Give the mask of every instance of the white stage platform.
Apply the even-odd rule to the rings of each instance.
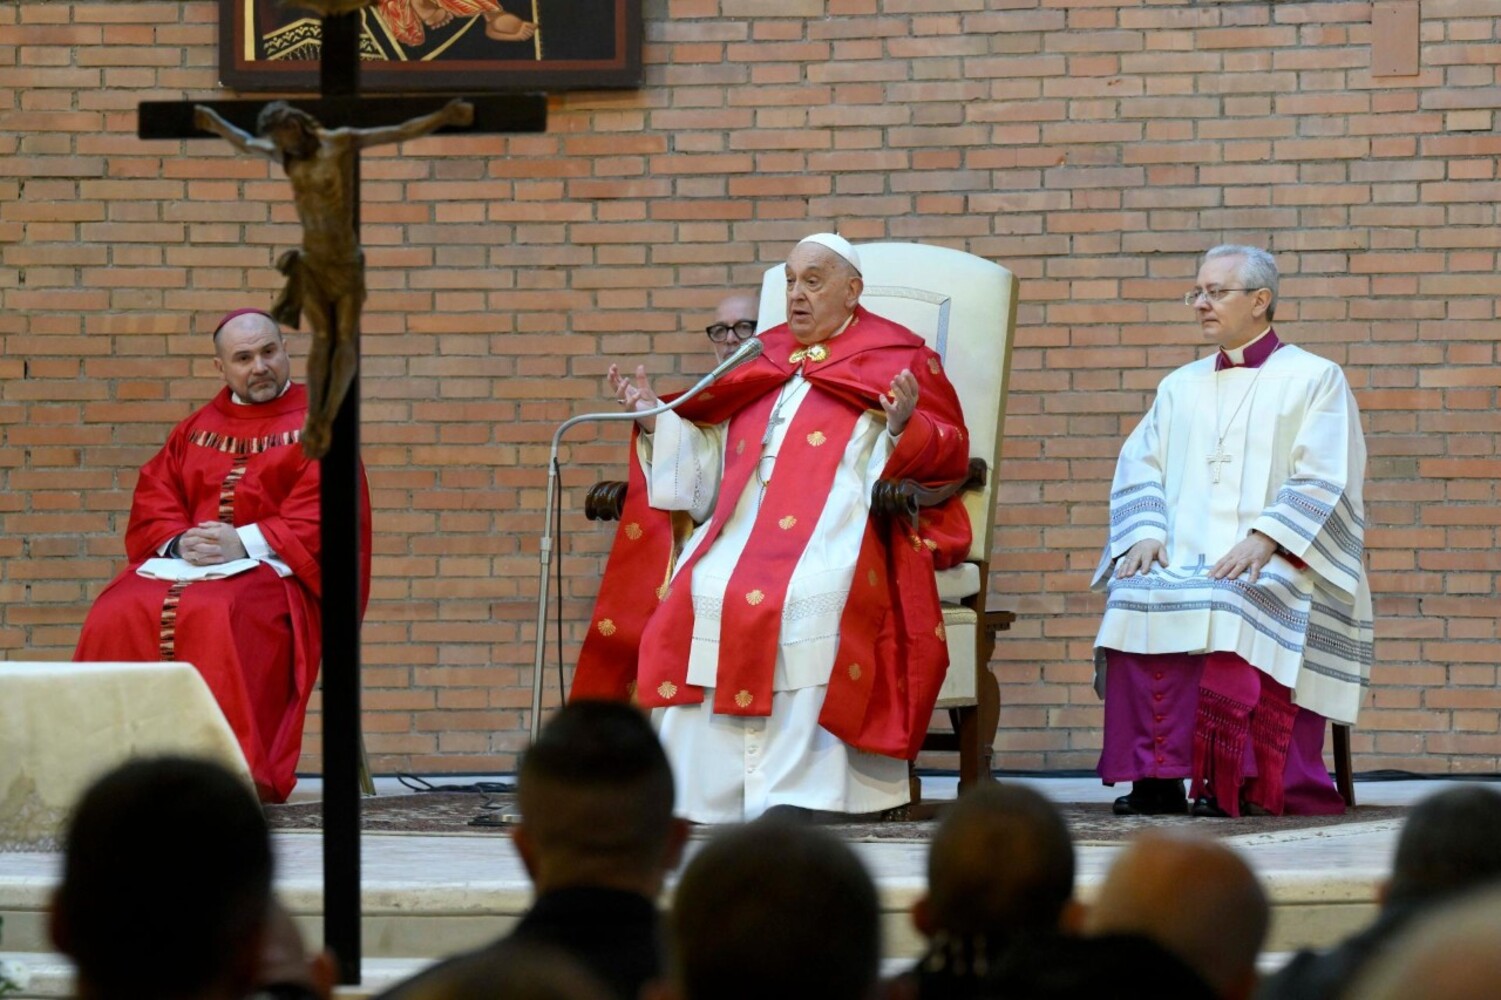
[[[507,836],[492,832],[480,835],[367,834],[362,841],[365,989],[349,995],[356,996],[408,975],[436,957],[482,944],[506,932],[530,902],[530,885]],[[1226,842],[1243,851],[1267,887],[1275,906],[1268,959],[1299,947],[1327,945],[1368,921],[1375,912],[1375,887],[1388,871],[1399,824],[1390,820],[1230,838]],[[5,919],[0,957],[18,957],[37,974],[28,996],[68,996],[68,969],[46,943],[45,906],[58,876],[60,856],[42,853],[0,854],[0,915]],[[887,960],[897,965],[919,952],[919,941],[906,916],[923,885],[926,844],[885,842],[852,845],[877,879],[885,916]],[[277,889],[314,940],[321,938],[321,838],[313,831],[276,833]],[[1360,783],[1356,799],[1363,805],[1405,805],[1450,785],[1445,781]],[[1105,802],[1120,792],[1088,779],[1023,779],[1057,802]],[[1120,844],[1079,844],[1078,892],[1087,902]],[[307,782],[293,798],[301,800],[317,798],[317,782]],[[405,792],[395,781],[379,781],[381,795]],[[925,779],[925,788],[943,795],[943,780]],[[435,777],[438,784],[462,779]]]

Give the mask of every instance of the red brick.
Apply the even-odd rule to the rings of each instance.
[[[1104,2],[835,0],[820,18],[676,0],[648,28],[651,83],[642,91],[553,97],[547,135],[434,138],[366,157],[365,457],[377,486],[377,583],[366,630],[367,717],[376,767],[493,768],[514,762],[529,702],[530,622],[545,445],[558,421],[596,405],[605,358],[648,357],[663,386],[682,386],[708,365],[700,331],[722,288],[752,286],[809,229],[839,226],[856,239],[926,239],[996,258],[1022,277],[992,590],[1025,617],[1000,643],[1003,766],[1086,766],[1100,739],[1087,662],[1100,599],[1085,592],[1102,533],[1113,456],[1165,371],[1198,355],[1200,337],[1173,296],[1192,281],[1194,256],[1218,238],[1268,242],[1286,267],[1280,330],[1345,365],[1365,413],[1379,645],[1374,697],[1357,733],[1362,760],[1465,774],[1497,766],[1494,635],[1496,495],[1495,354],[1495,135],[1441,132],[1445,111],[1496,105],[1484,0],[1432,0],[1424,6],[1424,73],[1395,81],[1370,79],[1367,5],[1300,3],[1261,7]],[[87,601],[123,558],[119,535],[136,469],[170,426],[214,388],[204,334],[228,301],[268,302],[280,283],[269,263],[300,237],[281,171],[213,144],[145,144],[133,137],[135,101],[214,94],[215,6],[200,4],[31,4],[0,12],[22,44],[0,83],[16,94],[0,142],[0,416],[6,537],[33,530],[28,551],[5,545],[0,594],[18,586],[0,648],[65,658]],[[564,543],[570,652],[586,615],[611,532],[581,527]],[[583,483],[620,474],[623,430],[579,428],[566,446],[570,505]]]

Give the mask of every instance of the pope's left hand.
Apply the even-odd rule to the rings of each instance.
[[[1261,570],[1268,562],[1277,549],[1278,543],[1268,536],[1253,530],[1247,537],[1229,550],[1209,571],[1209,577],[1218,580],[1237,578],[1249,569],[1249,583],[1255,583]]]
[[[887,418],[889,433],[894,437],[901,435],[915,409],[919,395],[919,386],[916,378],[909,370],[903,369],[891,382],[888,395],[881,396],[880,401]]]
[[[193,565],[216,565],[244,558],[248,555],[242,541],[233,526],[217,521],[206,521],[183,533],[178,544],[178,550],[181,557]]]

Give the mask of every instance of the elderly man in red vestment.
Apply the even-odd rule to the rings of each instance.
[[[214,332],[215,364],[227,386],[209,403],[173,429],[164,448],[140,470],[125,538],[130,565],[103,590],[87,618],[73,659],[80,662],[177,660],[192,663],[204,677],[241,745],[261,798],[283,802],[294,785],[305,713],[321,657],[319,462],[307,459],[298,445],[307,407],[306,388],[290,383],[290,363],[280,328],[268,314],[250,309],[231,312]],[[368,491],[361,499],[362,594],[368,597],[370,545]]]
[[[681,814],[698,822],[739,822],[776,806],[844,813],[876,813],[908,802],[907,765],[921,744],[948,661],[933,571],[962,559],[970,543],[968,519],[957,499],[925,513],[921,523],[870,518],[871,486],[881,478],[912,478],[935,484],[964,479],[969,449],[960,406],[938,357],[916,334],[859,306],[862,281],[857,250],[835,234],[817,234],[796,245],[786,264],[788,321],[761,334],[765,352],[674,412],[638,420],[626,505],[576,675],[572,696],[630,698],[651,709],[676,774]],[[630,377],[611,366],[611,386],[626,409],[640,412],[658,402],[641,367]]]

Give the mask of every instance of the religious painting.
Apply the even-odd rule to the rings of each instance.
[[[390,92],[457,91],[468,93],[637,87],[641,82],[642,0],[373,0],[358,11],[361,90]],[[220,0],[220,78],[223,85],[242,91],[316,91],[321,48],[321,22],[313,11],[276,0]]]

